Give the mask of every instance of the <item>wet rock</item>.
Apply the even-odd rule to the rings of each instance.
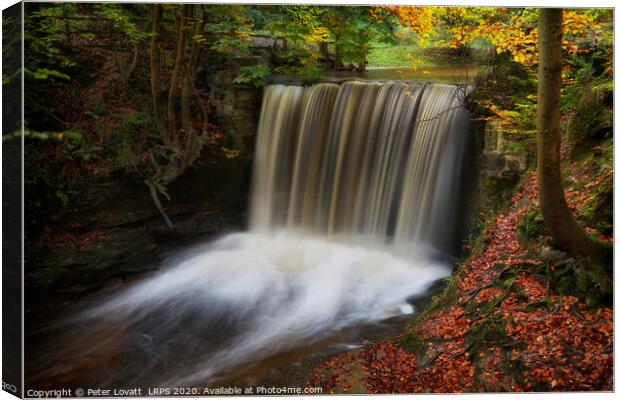
[[[556,263],[556,266],[559,267],[570,267],[574,268],[575,264],[576,266],[576,261],[575,259],[571,257],[560,261]]]
[[[72,234],[67,233],[57,238],[58,242],[49,244],[49,251],[30,259],[26,266],[26,279],[32,290],[54,290],[77,285],[85,287],[94,284],[103,282],[115,276],[124,276],[148,270],[153,268],[148,262],[148,254],[157,249],[157,245],[152,237],[132,228],[118,228],[114,229],[89,231],[88,233]]]
[[[545,246],[541,252],[541,259],[548,262],[553,263],[557,263],[561,261],[569,259],[570,255],[567,253],[558,249],[553,248],[549,246]]]
[[[427,290],[422,293],[417,294],[410,296],[406,299],[407,303],[411,304],[416,311],[425,307],[430,303],[432,296],[440,292],[446,287],[446,283],[443,279],[439,279],[432,284]]]

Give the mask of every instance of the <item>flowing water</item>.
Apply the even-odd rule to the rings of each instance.
[[[65,320],[57,329],[65,331],[56,359],[41,354],[40,363],[51,367],[70,354],[69,372],[97,370],[91,384],[102,387],[204,385],[226,377],[235,369],[324,339],[353,326],[413,312],[408,300],[451,272],[450,254],[453,247],[459,183],[469,119],[461,104],[466,88],[438,84],[347,82],[340,85],[328,83],[307,87],[272,85],[265,90],[256,145],[249,232],[227,235],[213,242],[189,248],[164,263],[159,272],[92,304]]]

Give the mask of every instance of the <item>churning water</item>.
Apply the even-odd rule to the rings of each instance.
[[[310,87],[272,85],[265,90],[256,147],[251,206],[250,232],[229,235],[206,245],[195,247],[165,264],[159,273],[133,285],[77,315],[65,350],[86,358],[116,351],[124,354],[124,366],[106,372],[108,380],[99,384],[154,384],[164,386],[207,383],[228,370],[319,339],[348,326],[413,311],[406,298],[421,293],[451,270],[449,262],[441,261],[453,242],[458,185],[469,119],[462,107],[463,89],[455,86],[432,84],[347,82],[341,85],[321,84]]]

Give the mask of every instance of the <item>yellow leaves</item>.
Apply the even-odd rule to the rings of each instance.
[[[314,27],[311,32],[304,37],[307,42],[312,43],[323,43],[329,41],[329,31],[326,27],[320,26],[318,27]]]
[[[396,15],[404,26],[410,31],[423,37],[427,37],[434,33],[434,28],[436,24],[436,19],[433,14],[431,7],[398,6],[384,6],[380,8],[389,14]]]
[[[405,54],[405,58],[407,58],[411,63],[411,64],[410,68],[415,71],[419,66],[423,64],[424,60],[420,57],[415,56],[411,54]]]
[[[484,39],[493,45],[497,53],[510,53],[514,61],[530,68],[538,62],[538,31],[537,27],[538,11],[534,9],[514,9],[482,7],[427,7],[405,6],[381,6],[372,8],[375,18],[383,20],[387,14],[396,16],[407,30],[417,35],[424,41],[419,43],[425,45],[432,36],[437,44],[455,49],[471,44],[474,39]],[[594,17],[581,10],[565,10],[563,22],[564,37],[563,48],[565,52],[571,54],[590,51],[579,47],[583,37],[600,35],[601,24],[597,23]],[[438,34],[448,32],[445,39],[441,39]]]
[[[494,45],[498,54],[505,52],[511,53],[514,61],[526,66],[534,64],[537,60],[537,53],[538,33],[537,28],[525,23],[512,23],[509,25],[504,21],[499,21],[491,23],[490,21],[485,21],[479,25],[474,34],[479,37],[485,38]]]
[[[228,159],[232,159],[237,158],[240,154],[240,150],[238,149],[231,149],[224,147],[222,147],[222,152],[223,150],[224,156]]]
[[[564,17],[563,24],[564,30],[564,34],[583,35],[586,31],[591,30],[589,31],[600,29],[602,24],[597,23],[591,15],[589,15],[575,11],[565,11],[563,17]]]
[[[508,52],[512,54],[514,61],[526,66],[531,66],[538,62],[538,32],[535,22],[522,19],[497,21],[492,23],[487,19],[480,22],[474,35],[485,38],[495,46],[497,53]],[[579,11],[564,11],[563,30],[564,35],[563,48],[569,54],[588,51],[579,48],[577,40],[591,34],[602,26],[591,16]]]

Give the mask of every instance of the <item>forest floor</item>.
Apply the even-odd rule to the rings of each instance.
[[[569,294],[558,294],[552,281],[566,260],[556,262],[544,261],[539,252],[548,237],[531,246],[519,240],[519,225],[523,217],[538,207],[536,175],[534,170],[523,178],[522,184],[507,206],[483,232],[478,247],[465,262],[458,266],[448,281],[448,286],[405,332],[388,340],[363,347],[337,356],[316,369],[310,378],[309,385],[324,387],[324,393],[403,393],[430,392],[441,393],[495,391],[564,391],[613,390],[613,320],[612,307],[587,305],[582,298]],[[574,162],[566,167],[566,195],[570,206],[577,215],[588,207],[601,185],[613,185],[613,169],[592,157],[584,162]],[[611,242],[613,238],[598,235],[601,239]]]

